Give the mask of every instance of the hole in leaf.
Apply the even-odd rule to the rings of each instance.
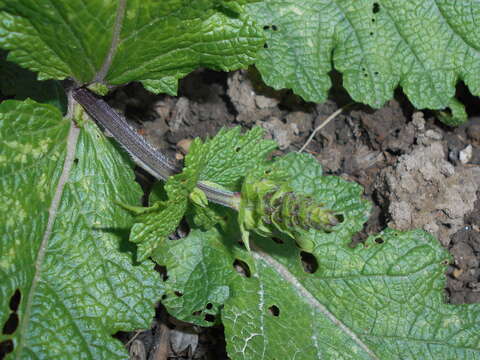
[[[376,71],[375,70],[374,75],[379,75],[379,73],[380,72]]]
[[[238,153],[241,149],[242,148],[238,146],[237,147],[236,146],[234,150],[236,150],[234,151]]]
[[[338,223],[339,224],[343,223],[345,219],[343,215],[341,214],[338,214],[334,215],[334,216]]]
[[[161,300],[163,300],[167,299],[168,296],[165,294],[163,296],[162,294]]]
[[[198,310],[200,311],[196,311],[191,314],[194,316],[200,316],[202,312],[203,311]]]
[[[183,293],[179,291],[175,291],[174,294],[178,297],[182,297],[183,295]]]
[[[266,25],[267,26],[263,26],[263,30],[267,30],[270,29],[270,26]]]
[[[442,260],[442,264],[446,266],[449,265],[449,261],[448,260],[444,260],[443,262]]]
[[[384,242],[385,241],[381,238],[376,238],[374,241],[378,244],[383,244]]]
[[[371,37],[372,36],[375,34],[372,32],[369,33]]]
[[[275,243],[280,244],[284,244],[284,241],[283,240],[279,238],[273,237],[272,239]]]
[[[372,12],[375,14],[379,12],[380,11],[380,7],[379,3],[375,2],[373,5]]]
[[[12,312],[5,323],[3,328],[2,330],[2,334],[9,335],[13,334],[17,328],[19,323],[19,319],[17,314],[14,312]]]
[[[75,165],[77,165],[79,161],[78,157],[77,159],[76,157],[73,161]]]
[[[314,255],[310,253],[302,251],[300,253],[301,258],[301,262],[305,272],[312,274],[314,274],[318,269],[318,262]]]
[[[372,23],[373,23],[377,20],[374,18],[371,19]]]
[[[272,29],[273,31],[277,31],[278,29],[279,28],[275,25],[272,25]]]
[[[16,290],[10,299],[9,306],[12,311],[16,312],[19,306],[21,299],[21,293],[19,289],[16,289]]]
[[[245,277],[250,278],[251,274],[248,264],[241,260],[237,259],[235,259],[234,263],[233,261],[233,266],[236,271],[242,276]]]
[[[130,332],[120,331],[115,332],[117,333],[112,334],[112,337],[124,343],[127,343],[129,339],[133,337],[132,336]]]
[[[368,76],[367,72],[366,74],[365,72],[364,77],[367,78]]]
[[[0,342],[0,359],[4,359],[5,356],[10,353],[13,352],[14,348],[14,344],[12,340],[8,340]]]
[[[280,309],[275,305],[273,305],[268,308],[270,312],[273,316],[278,317],[280,313]]]
[[[204,320],[208,322],[213,322],[211,323],[215,322],[215,316],[210,314],[206,314],[204,318]]]
[[[265,175],[270,175],[272,171],[271,169],[266,169],[264,172]]]
[[[161,276],[163,281],[169,280],[168,279],[168,274],[167,267],[165,266],[160,265],[156,264],[154,268],[154,270],[158,272]]]
[[[213,305],[211,303],[207,303],[206,308],[207,309],[209,310],[213,308]]]
[[[265,43],[263,47],[266,49],[268,48],[268,44]]]

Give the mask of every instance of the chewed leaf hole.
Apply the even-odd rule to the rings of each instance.
[[[374,241],[378,244],[383,244],[385,241],[381,238],[376,238]]]
[[[281,239],[276,237],[272,237],[272,239],[275,243],[280,244],[284,244],[284,241]]]
[[[280,309],[275,305],[273,305],[268,308],[270,312],[273,316],[278,317],[280,313]]]
[[[379,12],[380,11],[380,7],[379,3],[375,2],[373,5],[372,12],[375,14]]]
[[[268,48],[268,44],[266,42],[263,47],[266,49]]]
[[[272,25],[272,29],[273,31],[277,31],[278,29],[279,28],[275,25]]]
[[[169,280],[168,279],[168,274],[167,267],[156,264],[154,268],[161,276],[163,281]]]
[[[183,293],[179,291],[174,291],[174,294],[178,297],[182,297],[183,295]]]
[[[266,25],[267,26],[263,26],[263,30],[269,30],[270,28],[270,26]]]
[[[313,274],[318,270],[318,262],[314,255],[310,253],[302,251],[300,253],[302,266],[303,266],[304,271],[308,273]]]
[[[215,316],[210,314],[206,314],[204,318],[204,320],[208,322],[213,322],[211,323],[215,322]]]
[[[5,341],[0,342],[0,359],[2,359],[8,354],[14,351],[14,344],[12,340],[7,340]]]
[[[192,313],[192,316],[200,316],[202,313],[202,311],[198,310],[200,311],[196,311]]]
[[[10,335],[14,333],[17,328],[19,323],[19,319],[17,314],[14,312],[12,312],[5,323],[4,326],[2,330],[2,334],[6,335]]]
[[[334,216],[338,223],[339,224],[343,223],[345,219],[344,215],[340,214],[338,214],[334,215]]]
[[[442,261],[442,265],[448,266],[450,263],[448,259]]]
[[[11,296],[9,304],[10,309],[15,312],[17,311],[21,300],[21,293],[19,289],[16,289],[16,290],[12,296]]]
[[[213,305],[210,303],[209,302],[206,306],[207,307],[205,308],[209,310],[213,308]]]
[[[245,277],[250,278],[251,274],[248,264],[241,260],[237,259],[235,259],[234,263],[233,261],[233,266],[236,271],[242,276]]]

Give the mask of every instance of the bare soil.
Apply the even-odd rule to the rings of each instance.
[[[434,113],[415,111],[400,92],[383,108],[378,110],[356,105],[349,107],[317,134],[306,150],[317,158],[327,174],[334,174],[359,183],[365,188],[364,194],[374,205],[371,217],[355,241],[361,241],[370,234],[389,226],[400,229],[422,228],[431,233],[450,251],[454,259],[447,273],[446,298],[451,304],[480,303],[480,112],[480,101],[472,97],[460,86],[458,95],[466,104],[471,117],[467,123],[457,128],[450,128],[437,121]],[[213,136],[223,127],[241,126],[247,128],[257,125],[266,129],[268,135],[279,143],[279,153],[297,151],[315,128],[337,109],[352,102],[340,87],[332,89],[330,100],[322,104],[306,103],[288,91],[275,91],[262,84],[254,70],[225,73],[200,70],[182,80],[178,97],[151,95],[136,83],[114,93],[109,101],[124,112],[153,145],[170,153],[171,157],[181,161],[188,148],[189,141],[195,137]],[[222,327],[205,329],[180,322],[170,317],[160,305],[153,328],[140,334],[125,333],[117,334],[128,346],[132,359],[227,359]],[[143,185],[152,181],[140,172]],[[331,75],[338,80],[338,73]]]

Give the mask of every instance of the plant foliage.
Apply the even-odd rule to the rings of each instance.
[[[95,125],[89,121],[79,130],[53,106],[39,104],[29,100],[23,102],[10,100],[0,104],[0,192],[2,200],[0,207],[2,216],[0,250],[0,323],[3,328],[0,338],[2,345],[13,344],[12,358],[91,358],[123,359],[125,354],[121,344],[110,336],[117,331],[147,327],[154,313],[153,306],[161,292],[160,278],[151,264],[133,265],[130,253],[124,251],[132,216],[115,204],[116,200],[134,203],[140,200],[141,192],[123,154],[101,135]]]
[[[249,6],[249,13],[264,28],[267,39],[266,48],[261,51],[256,64],[267,84],[276,88],[289,88],[308,101],[323,102],[331,85],[329,73],[333,68],[342,73],[344,86],[354,100],[379,108],[391,98],[396,87],[400,86],[416,108],[439,109],[450,107],[454,116],[450,120],[451,126],[466,120],[466,115],[461,104],[455,98],[455,85],[462,80],[474,95],[480,95],[480,29],[477,23],[480,13],[480,1],[422,0],[408,0],[404,1],[388,0],[348,0],[344,1],[324,0],[265,0]]]
[[[71,359],[127,358],[122,344],[111,336],[114,332],[148,328],[159,298],[173,316],[200,325],[224,324],[229,356],[233,359],[383,358],[463,359],[480,357],[479,305],[451,306],[443,303],[444,270],[450,258],[434,238],[421,231],[399,232],[388,230],[370,237],[363,246],[350,247],[351,240],[368,218],[370,204],[361,198],[362,187],[334,176],[324,176],[314,157],[295,154],[269,160],[275,143],[263,139],[260,128],[241,134],[239,129],[224,130],[205,142],[194,140],[183,171],[157,187],[150,197],[150,207],[139,207],[142,193],[135,181],[128,156],[104,136],[70,97],[66,116],[58,82],[37,83],[31,74],[1,60],[2,95],[18,98],[0,103],[0,231],[0,352],[10,358]],[[178,79],[201,65],[224,70],[248,66],[265,40],[263,32],[244,11],[250,0],[153,1],[0,0],[0,47],[9,51],[8,60],[39,73],[39,80],[72,78],[78,85],[89,84],[97,90],[137,80],[153,91],[174,93]],[[377,106],[388,98],[398,82],[417,105],[435,108],[450,106],[453,98],[451,88],[460,77],[476,92],[475,30],[468,21],[468,11],[477,9],[476,1],[457,6],[458,2],[426,1],[424,7],[412,0],[396,4],[386,1],[357,1],[302,3],[268,2],[290,25],[264,20],[266,3],[251,15],[269,23],[272,31],[297,37],[296,20],[288,14],[305,10],[304,24],[311,26],[312,13],[329,35],[336,67],[344,72],[347,88],[356,97]],[[395,23],[386,18],[394,7],[402,17],[411,9],[416,19],[430,15],[434,5],[444,10],[446,23],[466,42],[444,59],[442,69],[434,58],[428,68],[422,46],[443,45],[441,34],[419,44],[414,42],[405,50],[405,61],[386,51],[395,45],[395,37],[385,37],[386,50],[375,40],[362,49],[347,46],[355,35],[362,41],[363,31],[355,30],[363,16],[380,27],[372,36],[387,36]],[[242,192],[237,211],[206,203],[204,194],[196,187],[198,181],[229,191]],[[303,71],[310,66],[297,68],[298,79],[318,81],[317,97],[327,90],[325,76]],[[185,215],[191,229],[189,236],[175,241],[167,238]],[[31,94],[22,87],[30,86],[33,93],[45,90],[44,105],[25,98]],[[386,83],[353,81],[374,72]],[[168,278],[162,282],[151,260],[166,267]],[[376,56],[382,51],[400,64],[380,61]],[[269,36],[268,47],[275,51],[275,35]],[[412,60],[408,50],[418,48],[418,59]],[[323,65],[329,60],[314,45]],[[438,18],[431,15],[430,29],[434,30]],[[340,8],[351,23],[337,17]],[[454,10],[461,14],[458,21],[449,16]],[[366,69],[355,73],[359,61]],[[416,93],[413,81],[421,81]],[[287,76],[293,71],[287,67],[283,71]],[[423,99],[430,90],[433,99]],[[435,91],[429,85],[437,80]]]

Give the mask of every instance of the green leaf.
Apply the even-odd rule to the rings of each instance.
[[[198,180],[216,184],[221,187],[226,188],[232,191],[239,191],[241,187],[242,181],[248,171],[267,162],[266,158],[277,146],[274,141],[263,139],[264,131],[261,127],[255,127],[243,134],[242,135],[240,126],[232,129],[221,129],[215,137],[207,141],[199,151],[205,152],[206,160],[206,165],[201,171]]]
[[[299,250],[286,244],[262,243],[262,249],[252,252],[257,270],[252,276],[232,284],[231,292],[243,296],[230,297],[222,313],[227,341],[227,351],[232,359],[285,359],[293,356],[297,359],[459,359],[478,358],[480,354],[480,326],[476,320],[480,314],[480,305],[455,306],[444,303],[445,269],[450,257],[435,238],[422,231],[399,232],[388,230],[367,240],[366,248],[361,245],[354,249],[331,241],[319,246],[313,254],[319,266],[314,273],[306,272],[300,262]],[[282,340],[282,346],[277,345]]]
[[[205,153],[195,150],[203,146],[201,139],[195,139],[191,145],[191,151],[187,156],[185,160],[185,166],[180,174],[170,177],[163,187],[154,192],[150,199],[155,201],[151,207],[145,208],[141,208],[126,207],[137,214],[130,236],[130,241],[138,244],[138,261],[142,261],[148,258],[157,247],[177,228],[187,209],[189,198],[196,186],[201,169],[205,166]],[[157,195],[161,189],[160,197],[166,197],[166,200],[161,200]]]
[[[48,80],[50,81],[37,81],[37,74],[22,68],[15,64],[6,60],[7,53],[0,51],[0,90],[3,95],[8,97],[12,97],[17,100],[23,100],[30,98],[38,102],[50,104],[55,106],[64,113],[66,113],[67,107],[67,98],[62,86],[58,81]]]
[[[187,211],[187,201],[197,192],[196,185],[199,181],[204,181],[221,188],[238,189],[244,176],[248,170],[265,162],[266,156],[276,147],[274,142],[262,139],[263,133],[262,128],[255,128],[242,135],[239,127],[228,130],[221,130],[213,139],[209,139],[204,143],[199,139],[194,140],[185,159],[185,166],[183,172],[168,179],[163,189],[156,187],[150,198],[151,207],[140,210],[132,230],[130,240],[135,243],[139,244],[138,260],[143,261],[174,231]],[[218,214],[219,209],[202,208],[193,202],[193,209],[189,213],[189,217],[198,227],[209,228],[220,222],[221,218]]]
[[[187,209],[187,198],[181,198],[181,199],[157,203],[153,206],[147,209],[146,213],[136,216],[135,221],[130,233],[130,241],[138,244],[137,260],[141,262],[147,259],[158,246],[162,242],[166,240],[168,236],[176,230]]]
[[[79,358],[92,359],[125,359],[127,355],[123,345],[111,335],[121,330],[125,331],[148,327],[154,313],[154,304],[160,294],[160,280],[151,263],[133,266],[132,251],[127,239],[132,220],[130,215],[115,204],[116,199],[128,203],[139,203],[141,195],[140,187],[135,184],[130,165],[122,153],[104,138],[92,122],[84,121],[81,130],[73,125],[70,119],[64,119],[56,108],[29,100],[22,102],[10,100],[0,104],[0,191],[2,200],[0,204],[2,241],[0,247],[0,324],[5,330],[7,319],[18,316],[18,327],[0,333],[0,343],[5,344],[10,341],[15,349],[7,357],[18,358],[61,359]],[[19,301],[18,310],[14,305],[14,297]]]
[[[455,95],[455,86],[458,81],[463,80],[474,95],[480,95],[480,29],[475,21],[480,15],[480,3],[476,1],[420,0],[401,1],[391,0],[338,1],[328,0],[267,0],[248,6],[248,12],[265,30],[268,48],[262,50],[256,63],[266,83],[276,88],[292,88],[294,92],[309,101],[321,102],[325,100],[331,84],[328,73],[334,68],[343,73],[343,84],[354,100],[379,108],[391,98],[396,87],[400,85],[416,108],[441,109],[448,107]]]
[[[198,230],[193,230],[188,237],[178,240],[170,240],[161,243],[154,253],[153,258],[158,264],[166,266],[168,273],[168,279],[164,282],[165,293],[163,297],[162,304],[167,307],[170,314],[185,321],[191,322],[201,326],[211,326],[214,322],[205,315],[217,316],[221,307],[230,296],[230,289],[229,284],[233,281],[235,274],[232,270],[232,265],[235,259],[226,249],[224,242],[215,228],[205,233]]]
[[[150,91],[174,93],[177,86],[176,81],[198,67],[208,67],[221,70],[230,70],[247,66],[253,62],[257,51],[264,41],[263,34],[243,12],[243,5],[250,1],[233,1],[203,0],[199,1],[173,0],[158,1],[94,0],[86,2],[82,0],[53,0],[49,2],[28,0],[4,0],[0,5],[0,47],[10,50],[9,59],[40,74],[40,79],[62,79],[71,76],[80,83],[100,82],[110,86],[142,80]]]
[[[186,321],[205,326],[220,316],[224,325],[229,356],[233,359],[412,359],[457,359],[476,358],[480,356],[480,326],[477,320],[480,313],[480,305],[460,306],[449,305],[444,303],[445,270],[451,257],[433,237],[422,231],[401,232],[390,230],[371,236],[365,243],[353,248],[349,245],[352,235],[360,229],[368,217],[369,204],[360,199],[362,188],[333,176],[323,176],[314,158],[305,155],[291,154],[278,160],[276,164],[290,172],[292,185],[299,193],[308,194],[343,212],[345,219],[338,229],[328,234],[314,230],[311,238],[317,243],[311,253],[302,252],[292,241],[255,237],[251,253],[239,245],[238,225],[235,221],[236,214],[227,210],[226,215],[229,226],[221,230],[213,228],[205,232],[194,230],[184,239],[163,242],[154,255],[154,260],[166,267],[168,278],[165,282],[166,294],[165,304],[169,312]]]
[[[304,154],[291,153],[249,174],[245,180],[242,189],[239,213],[239,223],[245,245],[249,248],[249,234],[253,231],[264,237],[280,235],[278,231],[284,235],[294,238],[302,250],[310,251],[316,246],[329,239],[350,239],[353,234],[359,231],[369,215],[370,205],[366,201],[361,199],[362,189],[359,185],[345,181],[335,176],[322,176],[322,168],[312,156]]]

